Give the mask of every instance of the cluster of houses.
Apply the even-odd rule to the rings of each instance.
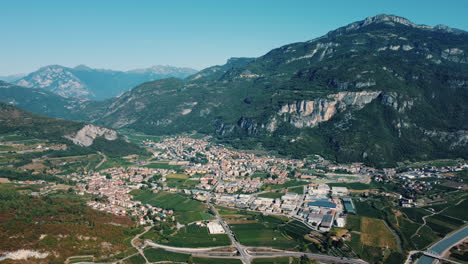
[[[169,160],[173,163],[184,162],[185,167],[185,171],[189,176],[202,175],[200,179],[200,183],[196,188],[204,190],[211,190],[216,183],[217,185],[215,191],[222,193],[234,193],[238,192],[249,193],[257,191],[264,184],[282,184],[289,180],[289,175],[291,170],[304,168],[305,164],[303,161],[299,160],[278,158],[270,155],[258,155],[228,149],[208,142],[209,138],[195,139],[180,136],[182,137],[167,138],[160,142],[156,143],[147,140],[145,144],[153,149],[153,153],[156,158],[162,160]],[[261,173],[269,177],[255,177],[255,173]],[[204,163],[197,162],[198,157],[203,157]]]
[[[97,172],[93,172],[83,177],[77,185],[80,194],[92,194],[102,198],[96,201],[87,202],[89,206],[95,209],[122,216],[129,215],[135,216],[139,220],[140,224],[150,223],[155,220],[160,221],[164,219],[169,212],[163,210],[163,209],[152,206],[148,204],[144,205],[139,201],[135,201],[130,193],[133,190],[139,189],[143,185],[142,182],[147,180],[156,174],[161,173],[160,169],[154,169],[139,167],[132,167],[128,168],[110,168]],[[153,216],[150,220],[149,216]]]

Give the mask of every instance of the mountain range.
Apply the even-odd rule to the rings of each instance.
[[[80,65],[73,68],[66,67],[58,65],[49,65],[42,68],[25,76],[12,76],[4,77],[5,80],[13,81],[15,84],[29,88],[41,88],[55,93],[64,97],[74,97],[84,99],[102,100],[116,96],[130,89],[139,84],[150,81],[171,77],[184,78],[197,72],[196,70],[189,68],[181,68],[169,66],[154,66],[150,68],[125,71],[120,71],[97,69],[93,69],[84,65]]]
[[[468,157],[468,32],[441,25],[435,26],[418,25],[404,18],[392,15],[376,15],[334,30],[321,37],[312,40],[290,44],[277,48],[258,58],[232,58],[224,65],[210,67],[183,79],[169,78],[143,83],[117,97],[100,102],[78,102],[73,111],[57,112],[55,116],[72,119],[77,118],[114,129],[129,128],[151,134],[170,134],[195,131],[215,136],[219,140],[239,147],[272,149],[281,154],[297,157],[319,154],[340,162],[361,161],[377,166],[393,166],[399,161],[444,158]],[[35,111],[42,114],[40,104],[44,109],[59,108],[57,103],[46,104],[29,102],[27,106],[37,104]],[[18,96],[10,96],[10,101],[19,102]],[[6,101],[3,92],[0,88],[0,100]]]

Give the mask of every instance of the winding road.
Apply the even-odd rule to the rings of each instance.
[[[107,156],[104,154],[100,152],[97,153],[103,157],[103,158],[100,162],[100,163],[96,165],[95,169],[98,169],[101,165],[107,161]]]

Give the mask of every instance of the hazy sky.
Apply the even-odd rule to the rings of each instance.
[[[286,0],[215,0],[211,1],[197,0],[188,1],[167,0],[163,1],[75,0],[0,0],[0,75],[31,72],[44,65],[55,64],[70,66],[85,64],[91,67],[123,70],[161,64],[192,67],[198,69],[217,64],[222,64],[230,57],[260,56],[272,49],[288,43],[308,40],[320,36],[333,29],[364,18],[381,13],[393,14],[405,17],[416,23],[430,25],[443,24],[461,29],[468,30],[468,0],[391,0],[360,0],[324,1],[306,0],[302,1]]]

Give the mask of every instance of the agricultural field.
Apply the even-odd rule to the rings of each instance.
[[[139,254],[135,255],[124,261],[125,264],[145,264],[146,262],[144,258]]]
[[[346,228],[352,231],[355,231],[360,232],[361,230],[361,217],[354,215],[348,214],[346,218]]]
[[[280,257],[276,258],[257,258],[252,261],[252,264],[287,264],[294,263],[295,258],[289,257]],[[297,261],[297,259],[295,260]],[[297,263],[299,262],[295,262]]]
[[[198,201],[192,200],[187,196],[180,194],[176,193],[162,192],[155,194],[148,190],[135,190],[130,194],[134,195],[134,199],[138,200],[145,204],[148,203],[154,206],[166,209],[170,209],[174,210],[174,214],[178,222],[182,224],[186,224],[202,220],[208,220],[214,217],[208,213],[208,209],[206,205]]]
[[[141,133],[125,129],[122,129],[118,131],[118,132],[125,136],[129,141],[133,143],[140,144],[144,141],[150,140],[154,142],[158,142],[162,139],[160,137],[152,135],[148,135]]]
[[[263,172],[258,172],[254,173],[251,177],[252,178],[259,178],[264,179],[268,178],[268,174]]]
[[[257,215],[256,213],[250,212],[244,210],[240,210],[223,207],[216,207],[218,208],[218,212],[226,223],[229,224],[241,224],[256,223],[258,222]]]
[[[16,148],[12,146],[6,145],[0,145],[0,151],[11,151],[16,150]]]
[[[293,240],[278,230],[271,228],[259,223],[250,223],[246,224],[231,224],[231,228],[232,230],[243,245],[250,246],[268,246],[280,248],[294,248],[295,244]]]
[[[361,258],[372,263],[383,261],[383,263],[400,263],[404,257],[403,255],[398,252],[398,246],[397,239],[394,234],[390,231],[381,219],[352,215],[347,215],[347,224],[346,228],[350,229],[351,233],[351,240],[346,242]],[[381,251],[385,248],[385,252]]]
[[[304,236],[309,233],[311,230],[298,221],[290,221],[287,217],[267,216],[241,210],[217,206],[217,209],[221,216],[230,226],[232,230],[241,243],[250,246],[270,246],[280,248],[285,248],[290,249],[294,248],[303,242],[308,242],[310,241],[305,241]]]
[[[381,248],[367,245],[361,242],[361,235],[357,233],[353,233],[351,239],[351,241],[346,242],[353,250],[353,251],[359,255],[359,257],[371,263],[386,263],[388,262],[384,261],[384,256]],[[401,263],[405,260],[401,258],[401,261],[395,263]]]
[[[423,249],[425,248],[440,238],[437,235],[432,229],[427,226],[423,226],[418,233],[411,237],[411,241],[416,248],[419,249]],[[416,229],[413,229],[412,232],[414,233]]]
[[[223,246],[227,246],[231,244],[231,242],[228,236],[224,234],[209,234],[208,228],[195,225],[196,224],[192,224],[181,228],[173,233],[169,235],[164,237],[160,236],[155,242],[171,246],[180,247],[206,247]]]
[[[56,169],[61,171],[57,175],[64,175],[69,174],[75,172],[86,171],[94,169],[103,159],[100,155],[96,154],[91,154],[87,155],[78,156],[60,157],[52,157],[42,160],[37,161],[40,162],[48,168],[51,169]]]
[[[182,189],[194,189],[196,185],[200,182],[199,180],[181,179],[168,179],[164,182],[166,183],[168,187]]]
[[[191,256],[191,255],[166,251],[162,249],[148,248],[144,249],[144,253],[147,258],[150,262],[158,262],[162,261],[173,262],[187,262]]]
[[[151,168],[168,169],[172,169],[178,171],[182,168],[181,167],[180,165],[169,165],[169,162],[165,161],[154,161],[148,164],[144,165],[144,167]]]
[[[95,259],[91,256],[81,256],[76,257],[72,257],[68,258],[68,263],[73,264],[71,263],[87,262],[91,262]]]
[[[107,157],[107,159],[99,168],[99,170],[102,170],[110,168],[119,167],[124,167],[135,166],[135,164],[125,159],[118,157]]]
[[[237,259],[218,258],[207,258],[193,257],[193,263],[196,264],[237,264],[242,264],[241,260]]]
[[[362,201],[357,199],[353,199],[354,204],[357,212],[358,212],[358,215],[373,218],[381,218],[383,217],[382,213],[383,212],[374,206],[373,201],[368,200]]]
[[[361,243],[371,246],[377,246],[382,248],[386,248],[397,249],[397,242],[395,237],[391,231],[387,227],[384,223],[383,220],[365,217],[361,217]]]
[[[467,211],[468,205],[468,198],[465,198],[460,204],[450,207],[446,210],[445,210],[443,214],[448,216],[452,217],[466,221],[468,221],[468,209]]]
[[[185,180],[189,178],[190,176],[186,174],[180,173],[171,173],[173,174],[169,174],[165,177],[168,179],[183,179]]]
[[[269,198],[278,199],[276,198],[280,198],[285,194],[281,192],[267,192],[265,193],[259,194],[258,197]]]
[[[401,208],[400,211],[402,211],[408,218],[414,222],[418,223],[423,224],[423,221],[422,217],[426,216],[431,214],[431,213],[421,208]]]
[[[241,224],[229,224],[232,230],[241,243],[248,246],[269,246],[277,248],[292,249],[296,247],[303,239],[304,235],[310,233],[309,229],[298,222],[294,221],[288,223],[286,219],[282,219],[271,216],[262,216],[260,215],[255,217],[256,222]]]
[[[166,183],[168,187],[174,188],[185,189],[193,189],[199,182],[199,180],[197,180],[189,179],[189,175],[180,173],[175,173],[171,174],[167,174],[166,179],[165,183]]]
[[[300,194],[303,194],[304,192],[304,188],[303,186],[299,186],[297,187],[293,187],[288,189],[288,192]]]
[[[438,214],[429,217],[425,220],[427,220],[427,226],[431,228],[434,232],[438,233],[438,235],[442,237],[451,232],[461,227],[464,223],[463,221],[446,216],[442,214]]]

